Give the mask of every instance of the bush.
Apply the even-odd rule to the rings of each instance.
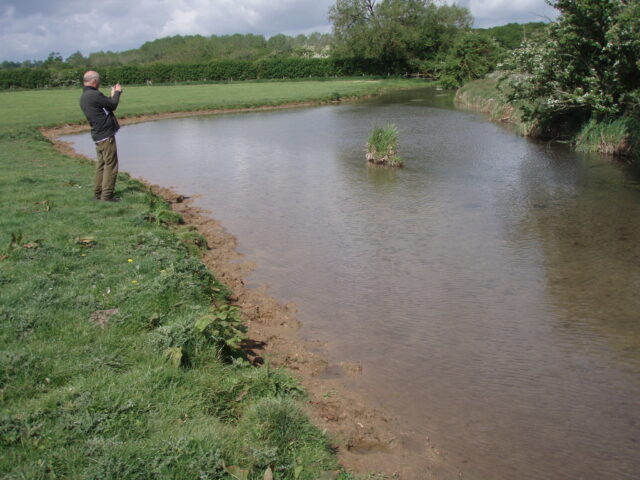
[[[32,89],[50,87],[53,83],[53,76],[51,71],[43,69],[28,69],[0,70],[0,88],[4,89],[15,88],[23,88]]]
[[[484,35],[473,32],[469,32],[459,35],[445,59],[438,67],[441,84],[446,88],[456,88],[468,81],[482,77],[494,70],[502,54],[500,47],[494,40]]]
[[[517,74],[510,77],[509,85],[511,89],[509,101],[523,101],[522,111],[525,119],[539,122],[541,136],[554,138],[558,130],[566,130],[565,126],[580,128],[591,119],[608,122],[628,116],[637,116],[638,94],[640,87],[640,3],[615,0],[553,0],[551,3],[561,14],[556,22],[550,24],[544,36],[527,42],[513,54],[512,65]]]

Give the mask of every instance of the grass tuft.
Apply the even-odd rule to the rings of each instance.
[[[599,152],[613,155],[630,157],[637,156],[640,151],[640,121],[630,118],[623,118],[608,122],[599,122],[592,119],[585,125],[576,137],[576,150],[583,152]]]
[[[391,124],[382,127],[374,126],[370,132],[367,144],[367,160],[371,163],[379,165],[384,165],[394,167],[402,167],[405,163],[397,154],[398,139],[399,135],[397,126]]]

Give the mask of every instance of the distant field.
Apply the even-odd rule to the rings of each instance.
[[[119,117],[180,111],[272,105],[302,101],[312,101],[342,97],[367,95],[385,89],[417,87],[425,84],[424,80],[403,79],[373,80],[342,80],[279,82],[249,82],[225,84],[184,85],[168,86],[142,86],[128,87],[124,85],[124,93],[118,111]],[[67,123],[76,123],[85,121],[79,107],[80,89],[53,89],[51,90],[9,91],[0,92],[0,131],[30,127],[52,126]],[[104,93],[108,94],[108,88],[103,88]]]

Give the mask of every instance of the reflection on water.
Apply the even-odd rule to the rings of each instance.
[[[354,386],[394,412],[416,433],[430,437],[449,459],[451,476],[474,479],[637,478],[640,470],[639,440],[640,350],[640,188],[637,174],[593,157],[577,155],[564,148],[529,142],[475,114],[452,110],[451,96],[429,88],[354,104],[287,111],[172,120],[125,127],[118,136],[122,169],[190,195],[202,194],[198,205],[209,209],[239,238],[242,251],[260,266],[250,281],[269,284],[275,297],[298,304],[305,337],[327,341],[330,355],[338,360],[361,361],[365,370]],[[400,153],[408,165],[396,171],[368,167],[363,154],[370,125],[396,122],[400,131]],[[80,151],[93,154],[87,135],[73,137]]]
[[[553,168],[546,168],[544,174],[550,178],[540,178],[538,182],[525,181],[511,194],[514,201],[524,195],[533,206],[519,221],[518,228],[523,236],[538,238],[545,255],[546,286],[550,303],[558,312],[562,322],[558,324],[558,331],[571,333],[574,328],[592,331],[583,341],[589,343],[591,338],[609,342],[616,350],[616,356],[632,369],[637,369],[640,349],[640,323],[637,315],[630,314],[629,303],[633,304],[638,291],[640,246],[637,242],[640,234],[640,208],[637,185],[633,176],[618,168],[612,168],[597,157],[583,157],[581,163],[566,162],[562,151],[558,150],[555,155],[548,156]],[[522,164],[522,178],[540,175],[539,159],[531,158]]]

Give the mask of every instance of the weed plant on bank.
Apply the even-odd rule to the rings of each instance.
[[[503,72],[495,72],[482,79],[472,81],[467,83],[457,90],[455,100],[458,105],[485,113],[489,115],[492,121],[506,123],[510,123],[514,125],[518,133],[524,136],[530,136],[533,128],[532,122],[524,122],[520,111],[517,106],[507,101],[505,93],[499,89],[499,84],[500,80],[504,74]]]
[[[0,295],[0,477],[8,479],[41,478],[124,479],[262,479],[271,474],[277,479],[335,478],[338,465],[324,435],[303,415],[297,402],[305,397],[303,389],[285,371],[250,367],[237,349],[246,329],[236,309],[225,302],[229,293],[192,253],[207,245],[195,232],[180,226],[181,218],[142,184],[121,174],[116,192],[124,199],[118,204],[92,201],[93,164],[59,155],[34,127],[79,121],[78,91],[2,92],[0,131]],[[250,85],[178,87],[147,95],[145,89],[126,89],[121,107],[127,115],[184,109],[181,101],[209,98],[205,108],[281,102],[313,98],[314,87],[298,84],[299,90],[283,83],[265,92]],[[335,83],[322,83],[346,96],[380,86]],[[327,90],[316,88],[316,98],[322,98]]]

